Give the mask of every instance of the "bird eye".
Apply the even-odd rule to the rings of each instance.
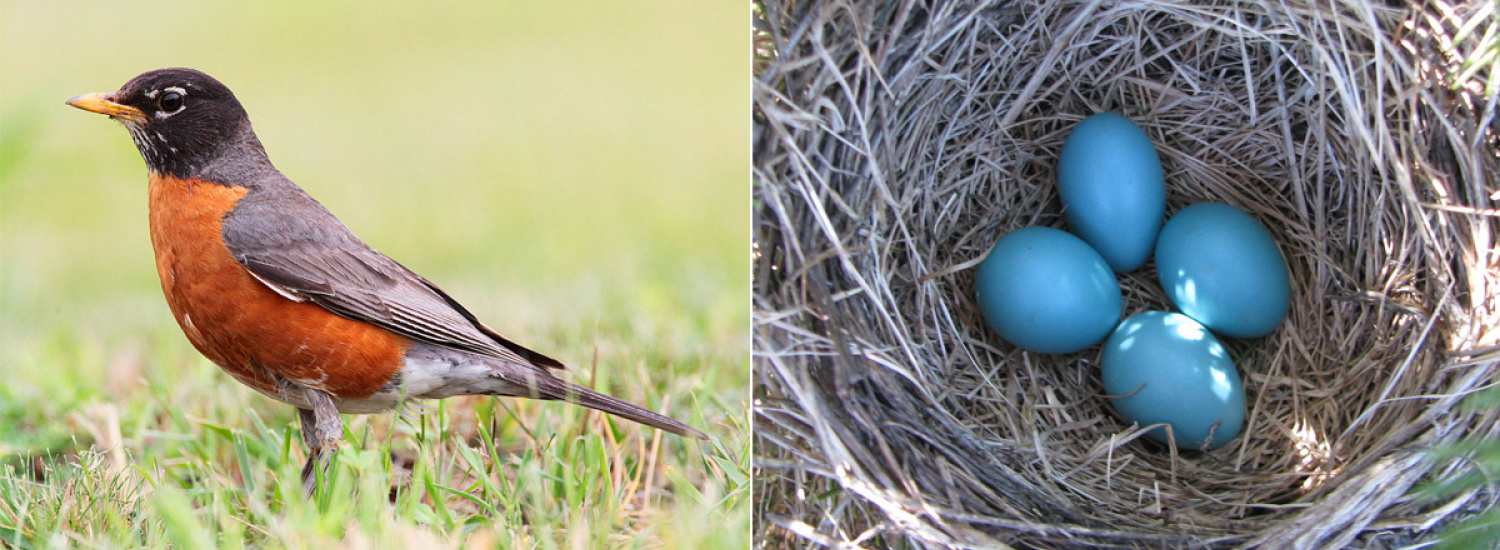
[[[172,114],[182,109],[184,105],[184,94],[174,91],[169,91],[162,94],[157,101],[159,110],[166,114]]]

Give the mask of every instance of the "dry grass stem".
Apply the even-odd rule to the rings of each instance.
[[[1423,503],[1409,495],[1419,480],[1452,476],[1466,465],[1434,462],[1422,451],[1469,435],[1500,434],[1494,413],[1459,409],[1461,399],[1500,380],[1500,120],[1496,96],[1483,96],[1487,70],[1454,84],[1466,42],[1451,43],[1482,4],[1416,3],[1116,0],[987,2],[766,2],[758,27],[766,61],[754,84],[757,223],[754,322],[759,539],[766,546],[880,547],[897,537],[921,547],[1388,548],[1423,538],[1449,516],[1495,504],[1496,494],[1475,491],[1446,502]],[[973,267],[1002,234],[1031,225],[1064,227],[1055,184],[1056,158],[1068,130],[1084,116],[1116,111],[1142,125],[1159,150],[1168,180],[1168,213],[1204,199],[1225,202],[1251,213],[1275,235],[1293,275],[1293,311],[1277,332],[1256,340],[1227,340],[1246,384],[1249,410],[1244,434],[1225,447],[1208,453],[1157,446],[1117,417],[1101,396],[1096,347],[1071,355],[1035,355],[1005,343],[985,328],[973,299]],[[1121,276],[1127,313],[1172,307],[1149,266]]]

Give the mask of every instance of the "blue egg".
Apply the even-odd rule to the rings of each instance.
[[[1112,404],[1122,417],[1141,426],[1169,424],[1178,448],[1215,448],[1223,445],[1239,434],[1244,422],[1246,403],[1241,379],[1226,349],[1203,325],[1181,314],[1158,311],[1146,311],[1127,318],[1110,336],[1105,345],[1101,365],[1104,389],[1111,397]],[[1168,433],[1164,427],[1149,430],[1146,435],[1159,441],[1168,442]]]
[[[1268,232],[1249,214],[1222,203],[1200,203],[1185,208],[1172,217],[1163,228],[1156,246],[1155,259],[1160,282],[1172,300],[1182,312],[1220,334],[1243,338],[1259,337],[1269,333],[1287,316],[1290,302],[1290,278],[1286,262]]]
[[[1023,348],[1044,353],[1069,353],[1083,349],[1103,339],[1121,317],[1122,297],[1118,282],[1104,260],[1087,244],[1067,232],[1046,227],[1029,227],[1012,232],[1002,237],[978,267],[975,292],[980,311],[991,328],[1005,340]]]
[[[1110,112],[1089,116],[1074,127],[1066,139],[1060,155],[1058,173],[1059,190],[1070,230],[1096,249],[1115,271],[1123,272],[1138,268],[1149,258],[1163,219],[1165,204],[1165,187],[1162,166],[1155,148],[1143,130],[1125,117]]]

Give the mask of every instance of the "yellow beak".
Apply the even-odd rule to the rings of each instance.
[[[142,111],[136,108],[118,103],[113,101],[113,94],[99,93],[91,93],[77,96],[68,100],[65,104],[88,111],[107,115],[116,119],[125,119],[140,124],[146,124],[150,118]]]

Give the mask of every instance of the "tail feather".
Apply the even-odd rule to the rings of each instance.
[[[536,376],[534,388],[541,399],[564,401],[654,427],[681,436],[707,440],[708,436],[702,432],[672,418],[615,397],[575,384],[571,383],[543,371],[542,376]]]

